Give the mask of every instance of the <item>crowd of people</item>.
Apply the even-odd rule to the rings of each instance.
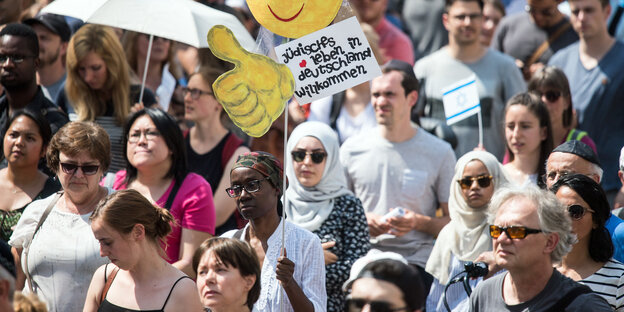
[[[137,33],[38,11],[48,1],[0,0],[0,131],[2,151],[0,168],[0,311],[413,311],[624,311],[624,150],[624,20],[620,21],[624,5],[616,0],[344,0],[344,4],[358,19],[383,74],[326,98],[307,103],[290,102],[289,128],[279,118],[264,137],[250,138],[232,123],[214,94],[213,83],[232,66],[216,58],[208,48],[197,49],[169,39]],[[481,111],[448,126],[446,88],[467,78],[474,79]],[[260,29],[244,1],[204,0],[200,3],[235,15],[254,37]],[[145,90],[139,83],[145,73]]]

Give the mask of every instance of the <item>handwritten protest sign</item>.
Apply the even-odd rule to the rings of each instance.
[[[381,75],[381,71],[369,44],[354,16],[341,22],[277,47],[275,49],[278,60],[289,67],[295,79],[295,96],[299,103],[303,104],[332,95]]]

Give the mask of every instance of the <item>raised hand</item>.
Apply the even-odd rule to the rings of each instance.
[[[266,133],[275,119],[279,117],[284,109],[287,100],[291,98],[294,92],[295,84],[292,74],[286,65],[278,64],[267,56],[251,53],[242,48],[230,30],[225,26],[217,25],[210,30],[207,37],[208,43],[214,55],[221,59],[235,64],[235,68],[220,76],[213,84],[213,90],[216,97],[230,117],[233,122],[250,136],[259,137]]]

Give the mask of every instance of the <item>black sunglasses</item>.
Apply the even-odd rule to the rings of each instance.
[[[243,184],[239,184],[233,185],[229,188],[226,188],[226,191],[229,197],[234,198],[239,197],[242,193],[243,189],[249,193],[254,193],[260,190],[260,186],[262,181],[269,179],[269,177],[264,177],[266,178],[253,180],[248,181]]]
[[[374,312],[393,312],[405,310],[407,309],[407,307],[397,308],[391,308],[391,303],[384,301],[370,301],[365,299],[355,298],[347,298],[346,302],[349,312],[354,312],[361,311],[368,303],[369,307],[369,311]]]
[[[319,164],[323,162],[324,158],[328,155],[324,152],[320,151],[309,152],[305,151],[292,151],[291,154],[295,162],[301,162],[305,160],[306,155],[310,155],[312,160],[315,164]]]
[[[497,239],[501,236],[503,232],[506,233],[509,238],[514,239],[524,239],[528,235],[542,232],[542,230],[527,228],[529,227],[519,226],[501,227],[494,225],[489,225],[490,235],[493,239]]]
[[[546,99],[546,100],[550,102],[554,102],[558,100],[562,94],[562,92],[558,91],[548,90],[550,91],[547,91],[542,94]]]
[[[583,206],[576,204],[575,204],[568,207],[568,212],[570,216],[573,220],[581,220],[587,211],[594,213],[593,209],[583,207]]]
[[[81,169],[84,175],[92,175],[96,174],[100,166],[98,165],[79,165],[67,163],[60,163],[61,167],[64,173],[74,175],[78,168],[80,168]]]
[[[493,177],[490,175],[481,175],[483,176],[471,177],[467,177],[457,180],[457,181],[462,189],[469,189],[472,185],[474,181],[477,181],[479,187],[484,188],[489,187],[491,183]]]

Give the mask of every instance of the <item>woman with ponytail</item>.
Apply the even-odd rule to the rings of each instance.
[[[167,236],[172,230],[171,223],[175,222],[174,217],[165,209],[155,206],[136,190],[122,190],[108,196],[100,202],[91,216],[91,227],[95,237],[100,243],[100,255],[108,257],[111,263],[100,267],[93,276],[83,311],[201,311],[201,305],[193,280],[167,262],[163,257],[165,253],[162,247]]]
[[[586,175],[575,174],[563,177],[555,183],[551,189],[565,206],[572,220],[572,231],[576,234],[578,241],[557,267],[561,273],[572,279],[588,286],[607,301],[615,311],[624,311],[624,265],[612,258],[614,249],[610,234],[605,227],[606,220],[610,217],[611,211],[605,194],[600,185]]]

